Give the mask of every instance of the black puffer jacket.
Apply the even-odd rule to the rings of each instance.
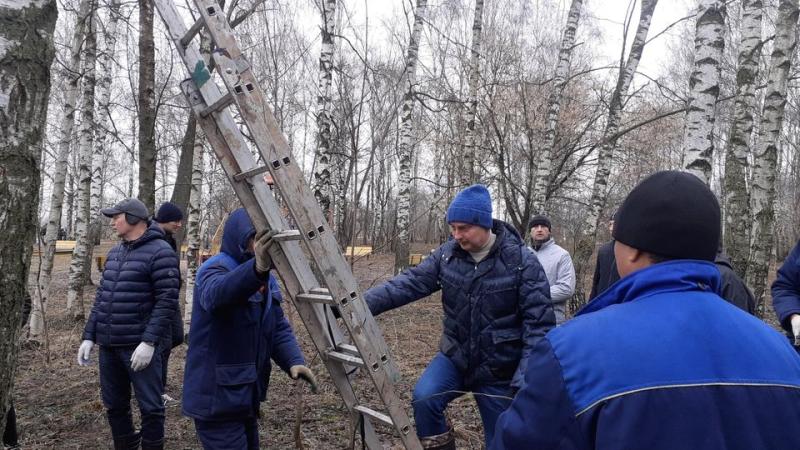
[[[376,315],[429,295],[441,288],[444,313],[440,351],[448,357],[464,375],[465,387],[512,382],[512,386],[520,387],[526,366],[528,355],[536,344],[555,324],[555,317],[550,299],[549,285],[544,271],[533,252],[527,247],[514,229],[505,222],[494,220],[493,232],[498,236],[494,245],[485,259],[478,263],[452,239],[436,250],[419,265],[366,292],[365,298],[372,313]]]
[[[180,278],[176,254],[163,238],[164,234],[157,224],[151,223],[144,235],[134,241],[124,241],[115,246],[108,254],[101,281],[97,291],[94,305],[84,330],[83,340],[91,340],[100,345],[115,346],[135,345],[141,342],[161,343],[171,332],[171,322],[178,307],[178,297]]]

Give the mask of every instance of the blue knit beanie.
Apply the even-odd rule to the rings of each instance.
[[[492,217],[492,204],[489,192],[485,186],[479,184],[475,184],[465,189],[458,193],[451,203],[447,211],[447,223],[460,222],[477,225],[487,229],[491,229],[493,224]]]
[[[155,215],[154,220],[159,223],[166,223],[175,221],[179,221],[183,219],[183,214],[179,207],[173,203],[169,202],[164,202],[160,207]]]

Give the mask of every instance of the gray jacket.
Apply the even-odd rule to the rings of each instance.
[[[552,238],[539,246],[538,251],[534,246],[532,248],[544,270],[550,286],[550,294],[556,317],[557,324],[563,323],[566,319],[566,301],[574,294],[576,281],[574,267],[569,253],[564,249],[556,244]]]

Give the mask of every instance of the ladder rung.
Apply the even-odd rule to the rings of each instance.
[[[351,365],[360,367],[364,367],[364,363],[361,358],[349,355],[348,354],[332,350],[326,352],[326,354],[329,358]]]
[[[299,230],[287,230],[279,233],[274,236],[273,240],[281,242],[284,241],[288,241],[299,240],[302,238],[301,234]]]
[[[298,300],[306,301],[315,303],[319,303],[331,305],[336,305],[336,303],[330,295],[325,294],[303,293],[298,294],[294,297]]]
[[[233,96],[229,92],[216,101],[211,105],[204,109],[200,114],[202,117],[206,117],[214,112],[218,112],[230,105],[234,102]]]
[[[389,426],[395,426],[392,420],[389,416],[369,408],[361,405],[355,405],[354,410],[362,414],[370,417],[384,423]]]
[[[200,31],[204,24],[204,20],[201,16],[191,27],[184,36],[180,39],[180,43],[184,48],[187,47],[196,34]]]
[[[350,344],[337,344],[337,349],[343,353],[349,354],[358,357],[360,357],[360,353],[356,347],[354,345]]]
[[[245,179],[254,177],[269,170],[266,166],[260,166],[235,175],[234,175],[233,179],[237,181],[241,181]]]
[[[329,291],[327,288],[319,287],[315,287],[317,288],[312,288],[309,293],[315,294],[326,295],[330,295]]]

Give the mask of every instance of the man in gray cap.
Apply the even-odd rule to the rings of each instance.
[[[169,336],[171,319],[178,307],[179,273],[177,256],[164,238],[164,233],[158,225],[148,221],[148,210],[140,200],[130,198],[100,212],[111,219],[110,225],[122,241],[109,251],[93,308],[85,326],[83,337],[78,353],[78,364],[88,366],[91,352],[95,344],[100,346],[99,353],[101,394],[111,429],[115,449],[138,449],[140,443],[143,450],[164,449],[164,405],[162,401],[163,388],[161,352],[156,350]],[[133,426],[130,405],[132,385],[141,413],[141,432],[137,433]]]

